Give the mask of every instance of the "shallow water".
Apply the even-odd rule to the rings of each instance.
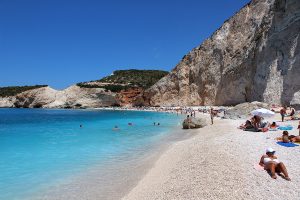
[[[13,199],[29,199],[34,198],[34,195],[39,194],[64,182],[75,177],[79,174],[83,174],[87,169],[92,169],[94,165],[104,173],[108,166],[114,166],[109,169],[111,174],[115,174],[113,170],[118,170],[118,165],[122,166],[137,161],[144,156],[159,143],[172,134],[170,130],[177,126],[182,117],[172,114],[151,112],[129,111],[74,110],[21,109],[0,109],[0,199],[6,200]],[[160,122],[161,126],[153,126],[153,122]],[[116,125],[120,128],[116,131],[111,129]],[[132,126],[127,124],[132,122]]]

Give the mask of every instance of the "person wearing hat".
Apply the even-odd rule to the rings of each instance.
[[[284,177],[283,178],[289,181],[291,180],[288,175],[287,169],[286,168],[284,164],[278,160],[276,156],[274,156],[275,152],[272,148],[267,148],[266,150],[266,154],[262,156],[260,160],[259,165],[263,166],[265,170],[270,171],[272,179],[276,179],[277,177],[275,173],[283,173]]]

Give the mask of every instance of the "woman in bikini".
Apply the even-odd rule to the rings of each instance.
[[[261,157],[259,164],[260,165],[264,167],[264,169],[270,172],[272,178],[275,179],[277,178],[276,173],[277,172],[278,174],[283,173],[283,178],[289,181],[291,180],[289,177],[287,170],[285,166],[282,162],[281,163],[275,155],[274,157],[275,152],[272,148],[268,148],[266,151],[266,154]]]

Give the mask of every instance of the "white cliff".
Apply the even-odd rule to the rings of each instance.
[[[43,87],[36,89],[26,91],[19,94],[14,97],[10,97],[0,98],[0,107],[14,107],[37,108],[89,108],[105,106],[110,106],[116,104],[115,94],[110,92],[106,92],[101,88],[82,88],[75,85],[69,87],[64,90],[59,91],[54,89],[50,87]]]
[[[258,101],[270,103],[287,104],[299,103],[300,79],[300,0],[252,0],[249,4],[244,7],[237,13],[223,24],[213,35],[187,54],[170,73],[145,92],[143,99],[146,104],[155,106],[159,105],[163,106],[178,105],[232,105],[244,102]]]

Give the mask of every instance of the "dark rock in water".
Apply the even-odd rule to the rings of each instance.
[[[190,118],[190,120],[189,118],[190,122],[188,122],[188,119],[186,119],[184,120],[182,126],[183,124],[183,129],[191,129],[202,128],[207,125],[207,123],[205,119],[203,118]]]

